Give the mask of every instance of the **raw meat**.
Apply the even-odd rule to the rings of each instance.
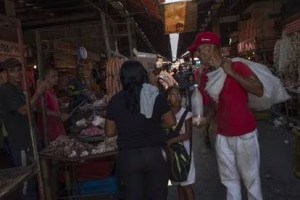
[[[104,130],[94,126],[90,127],[84,130],[80,133],[80,135],[85,136],[95,136],[104,135]]]

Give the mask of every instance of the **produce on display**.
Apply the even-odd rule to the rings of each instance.
[[[79,141],[74,138],[70,138],[66,136],[59,136],[56,140],[51,142],[49,146],[46,147],[43,151],[46,153],[54,155],[54,156],[71,158],[89,155],[93,148],[93,145],[87,143],[83,143]]]
[[[290,81],[294,82],[298,80],[299,78],[299,47],[300,43],[298,34],[295,34],[291,36],[288,36],[284,31],[282,34],[282,38],[276,42],[274,49],[274,52],[273,57],[275,66],[277,69],[279,73],[280,78],[285,82],[289,82]]]
[[[93,121],[92,122],[93,127],[94,126],[98,126],[102,128],[104,128],[105,120],[105,119],[99,116],[95,116]]]
[[[94,126],[93,126],[91,127],[90,127],[81,131],[80,135],[83,136],[97,136],[104,135],[104,130]]]
[[[80,142],[78,139],[74,138],[70,138],[66,136],[60,136],[48,146],[43,150],[43,153],[50,154],[58,157],[73,158],[78,158],[88,156],[92,154],[98,154],[110,151],[115,151],[117,148],[116,141],[116,137],[112,138],[105,138],[104,142],[97,143],[96,145],[83,142]],[[107,139],[110,142],[106,142]]]
[[[115,136],[116,137],[112,137],[110,138],[106,137],[104,142],[99,143],[96,147],[93,148],[91,153],[94,154],[102,153],[108,151],[113,151],[117,149],[116,143],[117,137]]]
[[[298,33],[295,33],[292,37],[292,44],[295,51],[295,61],[294,59],[295,63],[294,66],[296,67],[294,71],[296,73],[293,73],[298,75],[298,79],[294,81],[298,82],[298,89],[300,92],[300,83],[299,85],[300,79],[300,33],[296,32]]]

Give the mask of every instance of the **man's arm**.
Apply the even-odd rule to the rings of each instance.
[[[42,81],[39,85],[38,83],[38,87],[36,91],[32,97],[31,96],[30,102],[30,106],[34,106],[39,98],[43,93],[46,89],[50,87],[48,83],[46,81]],[[24,104],[23,106],[18,109],[18,112],[23,115],[26,115],[27,113],[27,104]]]
[[[105,135],[108,137],[112,137],[117,135],[117,129],[115,121],[107,119],[105,121]]]
[[[158,77],[158,81],[161,86],[165,89],[169,88],[168,87],[168,84],[166,82],[162,77]]]
[[[249,77],[245,77],[239,74],[239,73],[232,69],[232,64],[229,60],[222,65],[224,72],[234,78],[246,91],[255,95],[259,97],[263,96],[263,85],[255,75],[253,75]]]
[[[199,127],[203,127],[207,128],[209,125],[213,117],[215,116],[216,112],[217,106],[215,102],[211,101],[211,102],[208,106],[208,110],[206,115],[205,113],[205,116],[200,119],[200,122]]]

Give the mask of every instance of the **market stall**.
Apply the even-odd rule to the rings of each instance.
[[[41,163],[42,167],[43,179],[45,186],[46,199],[53,199],[78,197],[81,195],[91,195],[95,196],[108,194],[115,195],[117,191],[117,183],[113,175],[111,175],[117,153],[115,138],[111,139],[105,139],[105,141],[99,142],[85,142],[77,138],[62,137],[53,142],[46,148],[40,152]],[[57,185],[57,182],[53,181],[54,178],[59,178],[59,172],[52,169],[58,168],[58,165],[63,172],[63,180],[60,181],[64,183],[64,188],[60,189]],[[86,170],[90,169],[89,164],[94,163],[100,163],[103,165],[95,165],[100,168],[95,168],[96,172],[89,172]],[[106,183],[110,185],[104,188],[98,183]],[[90,173],[88,178],[86,173]],[[84,169],[80,166],[87,167]],[[102,163],[106,163],[106,167]],[[113,182],[106,182],[113,180]],[[54,168],[50,168],[51,165]]]
[[[81,195],[99,195],[108,194],[115,195],[117,188],[116,178],[111,174],[115,163],[115,159],[117,155],[116,138],[106,138],[104,130],[105,116],[107,103],[113,95],[121,90],[121,85],[119,75],[120,68],[125,59],[115,58],[110,58],[105,62],[106,76],[106,95],[100,95],[93,91],[89,90],[84,101],[71,110],[69,114],[71,119],[69,123],[64,125],[67,131],[67,136],[61,136],[53,141],[40,152],[43,177],[47,199],[68,198],[77,197]],[[59,185],[59,181],[65,183],[63,188],[56,187],[55,185]],[[107,183],[110,187],[101,187],[101,183]],[[59,174],[63,174],[64,177],[62,181]]]
[[[299,17],[292,17],[289,19],[287,19],[284,28],[282,32],[282,36],[276,43],[274,50],[274,61],[278,74],[282,81],[287,91],[291,97],[288,101],[273,108],[273,113],[279,117],[275,119],[275,125],[279,126],[282,125],[294,134],[295,138],[294,151],[294,162],[293,169],[294,175],[298,178],[300,178],[300,81],[300,21]]]
[[[57,176],[49,175],[49,168],[58,168],[62,169],[65,178],[64,180],[65,186],[62,190],[66,192],[66,197],[77,196],[89,193],[95,195],[100,195],[107,192],[106,191],[102,191],[100,186],[94,191],[86,192],[91,187],[84,187],[88,184],[91,184],[96,181],[105,181],[114,177],[111,174],[117,154],[116,138],[106,138],[104,135],[104,130],[106,101],[102,99],[82,104],[73,114],[73,123],[70,124],[69,136],[61,136],[51,143],[44,149],[40,153],[46,195],[48,199],[55,199],[61,197],[62,191],[59,191],[59,188],[53,187],[53,182],[57,182]],[[112,194],[113,196],[116,192],[116,189],[115,189],[107,191]],[[89,177],[82,179],[81,174],[86,177],[89,173]],[[114,181],[111,186],[115,188],[116,182]],[[89,171],[94,165],[93,172]],[[90,186],[93,188],[96,186]]]
[[[285,118],[288,122],[292,122],[294,126],[300,127],[300,81],[299,83],[300,77],[300,22],[298,18],[298,20],[287,23],[285,27],[282,32],[282,36],[276,43],[274,49],[274,63],[280,77],[287,91],[292,98],[276,110],[278,114]]]

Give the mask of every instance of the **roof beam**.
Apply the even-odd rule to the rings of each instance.
[[[89,5],[82,5],[78,6],[74,6],[61,8],[46,8],[42,6],[38,6],[38,8],[36,8],[36,11],[39,12],[49,11],[56,12],[60,12],[76,10],[87,8],[91,8],[90,7]],[[31,8],[19,8],[18,10],[17,8],[17,13],[21,13],[30,12],[32,11]]]
[[[137,33],[142,39],[150,50],[154,53],[156,53],[156,52],[149,40],[145,34],[141,29],[139,25],[134,19],[128,11],[123,5],[120,1],[116,0],[106,0],[110,5],[118,11],[121,16],[121,17],[128,18],[129,18],[130,22],[134,24],[135,30]]]
[[[55,18],[51,18],[36,20],[22,21],[22,26],[26,29],[39,27],[43,26],[44,27],[52,25],[56,25],[58,24],[82,21],[87,21],[92,19],[99,18],[99,16],[97,13],[91,12],[93,13],[80,14],[62,17]]]

